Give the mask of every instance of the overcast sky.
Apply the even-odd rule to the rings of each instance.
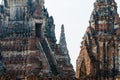
[[[82,44],[80,44],[82,40],[82,36],[83,37],[87,27],[88,27],[89,23],[88,21],[89,21],[90,16],[93,9],[93,3],[97,0],[45,0],[45,6],[47,7],[49,14],[53,16],[54,17],[54,21],[56,26],[56,32],[57,40],[59,41],[60,30],[61,24],[64,24],[65,28],[66,37],[67,45],[69,50],[70,58],[71,56],[71,61],[74,67],[74,70],[76,65],[76,60],[79,54],[80,50],[80,45]],[[118,8],[118,13],[120,13],[120,0],[114,0],[117,2]]]
[[[76,60],[79,54],[80,48],[80,44],[82,40],[82,38],[84,34],[89,22],[88,23],[90,16],[90,15],[93,9],[93,3],[97,0],[45,0],[45,6],[48,10],[49,14],[53,16],[56,27],[55,26],[56,30],[56,36],[59,43],[59,39],[61,26],[63,23],[65,27],[66,39],[68,48],[71,59],[71,61],[75,69],[76,61]],[[120,0],[116,0],[117,4],[119,5],[118,8],[118,13],[120,13]]]

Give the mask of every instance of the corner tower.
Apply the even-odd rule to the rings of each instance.
[[[81,49],[78,57],[76,63],[76,77],[83,80],[89,79],[94,80],[107,80],[118,79],[118,78],[120,74],[120,58],[119,54],[120,54],[119,48],[120,42],[120,18],[118,13],[117,12],[117,6],[115,1],[113,0],[96,0],[96,2],[94,4],[94,8],[90,17],[89,23],[90,23],[87,29],[83,38],[83,40],[81,43]]]
[[[65,61],[66,59],[67,64],[70,64],[70,58],[68,52],[66,40],[65,35],[64,25],[62,24],[61,28],[60,41],[59,40],[60,47],[62,51],[65,56]]]

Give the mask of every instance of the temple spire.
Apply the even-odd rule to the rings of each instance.
[[[70,56],[69,56],[66,42],[65,34],[64,25],[62,24],[61,28],[60,41],[59,40],[60,47],[62,51],[63,54],[65,54],[65,59],[67,64],[69,65],[70,63]]]
[[[66,42],[64,30],[64,25],[62,23],[61,30],[60,39],[59,43],[62,47],[63,44],[66,48]]]
[[[84,77],[84,76],[91,76],[87,79],[96,80],[110,80],[110,78],[115,79],[120,79],[115,76],[119,76],[120,68],[119,66],[120,64],[115,62],[120,62],[118,59],[114,59],[114,57],[116,57],[120,58],[120,56],[115,54],[118,51],[119,47],[119,42],[120,38],[118,38],[120,35],[120,18],[118,13],[117,12],[117,6],[115,0],[96,0],[96,1],[94,4],[94,8],[91,15],[90,20],[90,24],[87,29],[83,38],[83,39],[80,52],[78,58],[76,62],[76,77],[80,79]],[[86,79],[86,77],[83,79],[81,80],[86,80]],[[94,77],[90,75],[95,75]],[[108,74],[109,72],[110,74],[110,75]],[[112,59],[114,60],[109,60]],[[106,75],[101,75],[104,74]]]

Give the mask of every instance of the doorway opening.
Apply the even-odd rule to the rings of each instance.
[[[41,38],[41,34],[42,30],[41,28],[42,24],[38,23],[36,23],[35,26],[35,36]]]

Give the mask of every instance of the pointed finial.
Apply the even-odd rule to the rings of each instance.
[[[68,53],[67,45],[65,35],[64,25],[62,23],[61,28],[60,41],[59,40],[60,47],[63,53],[64,55],[65,53],[65,59],[67,64],[70,64],[70,57]]]
[[[64,32],[64,25],[62,24],[61,28],[61,32]]]
[[[64,30],[64,25],[62,23],[61,27],[61,31],[59,44],[62,45],[66,45],[65,35]]]

